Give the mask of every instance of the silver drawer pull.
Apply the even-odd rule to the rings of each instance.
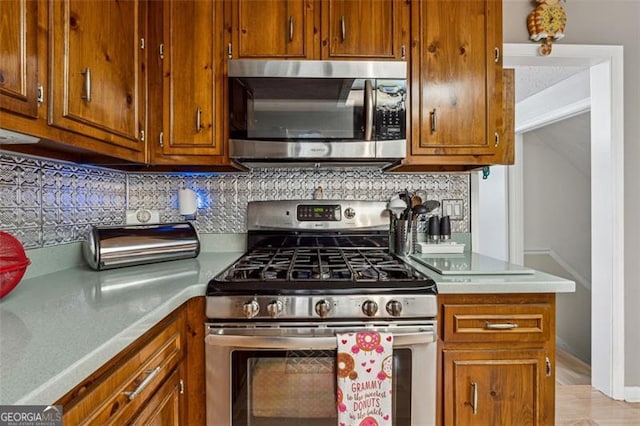
[[[509,330],[518,328],[518,324],[510,323],[486,323],[485,328],[491,330]]]
[[[129,401],[133,401],[151,382],[161,371],[161,366],[158,366],[148,374],[148,375],[138,386],[134,391],[128,391],[122,392],[128,397]]]
[[[81,98],[87,102],[91,102],[91,71],[89,67],[87,67],[84,71],[80,73],[80,74],[84,76],[84,95],[81,95]]]
[[[475,415],[477,414],[478,406],[478,387],[476,382],[471,382],[472,398],[471,404],[473,413]]]

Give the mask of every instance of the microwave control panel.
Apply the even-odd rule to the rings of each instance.
[[[406,139],[406,109],[405,105],[406,97],[406,80],[378,80],[376,94],[376,112],[375,117],[376,139],[381,140],[393,140]]]

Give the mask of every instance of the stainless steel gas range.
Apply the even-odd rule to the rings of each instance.
[[[435,420],[437,288],[434,281],[389,252],[389,216],[384,202],[362,201],[305,200],[252,202],[248,206],[248,252],[209,282],[206,301],[207,329],[206,345],[207,421],[208,425],[336,425],[336,333],[364,330],[383,331],[393,333],[393,425],[434,425]]]

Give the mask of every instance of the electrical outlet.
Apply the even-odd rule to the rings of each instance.
[[[446,200],[442,200],[442,216],[450,216],[450,220],[464,220],[464,203],[462,199],[448,199]]]
[[[136,210],[126,210],[126,225],[149,224],[155,224],[160,222],[158,210],[142,209]]]

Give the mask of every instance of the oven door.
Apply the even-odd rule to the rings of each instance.
[[[206,340],[206,408],[208,425],[257,426],[279,425],[333,426],[337,424],[335,363],[337,343],[335,333],[362,330],[363,326],[349,328],[344,326],[310,327],[292,325],[275,327],[237,327],[209,324]],[[393,425],[397,426],[424,425],[435,424],[436,364],[437,360],[435,323],[417,325],[388,327],[383,325],[365,329],[394,333]]]

